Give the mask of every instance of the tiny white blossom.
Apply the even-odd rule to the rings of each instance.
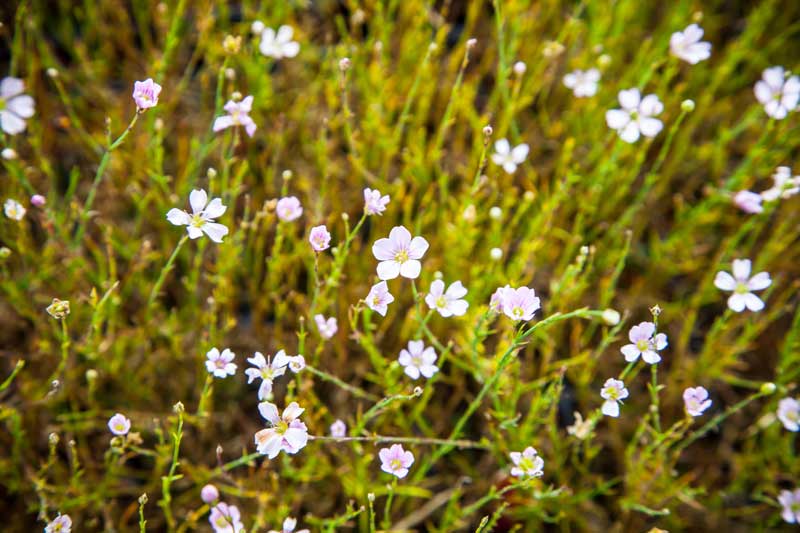
[[[233,362],[235,355],[230,349],[226,348],[221,353],[217,348],[213,348],[206,353],[207,360],[206,365],[207,371],[214,376],[218,378],[224,378],[229,375],[235,375],[237,365]]]
[[[619,405],[623,399],[627,398],[629,394],[622,381],[610,378],[605,382],[601,392],[601,396],[605,401],[602,406],[602,413],[607,416],[618,417],[620,412]]]
[[[325,318],[322,314],[316,314],[314,318],[316,325],[321,337],[325,339],[329,339],[333,337],[338,330],[338,325],[336,317]]]
[[[778,404],[777,415],[784,427],[788,430],[794,432],[798,432],[800,429],[800,401],[794,398],[787,397],[780,400]]]
[[[26,210],[23,205],[19,202],[10,198],[5,201],[4,206],[4,213],[7,218],[17,221],[21,221],[24,217],[26,213]]]
[[[300,44],[292,40],[293,34],[293,28],[287,25],[283,25],[278,28],[277,34],[273,28],[266,28],[262,30],[259,50],[263,55],[277,59],[296,57],[300,48]]]
[[[800,191],[800,175],[792,177],[791,168],[786,166],[779,166],[772,176],[774,184],[771,188],[766,190],[761,193],[761,198],[766,202],[774,201],[780,198],[787,199],[799,193]]]
[[[253,382],[256,378],[263,380],[258,391],[258,398],[261,400],[271,397],[273,382],[276,378],[285,374],[289,362],[289,357],[285,354],[284,350],[279,350],[272,359],[266,358],[259,352],[255,352],[253,357],[246,360],[255,367],[246,369],[245,373],[248,377],[248,384]]]
[[[780,120],[786,117],[788,113],[796,108],[800,99],[800,77],[794,75],[787,78],[787,74],[780,65],[763,70],[762,79],[755,84],[754,90],[756,98],[764,107],[766,114],[772,118]]]
[[[529,446],[522,452],[512,452],[509,454],[514,466],[510,472],[512,476],[523,478],[526,477],[541,477],[543,473],[544,462],[535,448]]]
[[[761,311],[764,307],[764,302],[752,292],[765,289],[771,285],[771,280],[768,272],[761,272],[751,277],[751,261],[747,259],[738,259],[733,261],[732,270],[733,275],[723,271],[717,272],[714,283],[718,289],[734,292],[728,299],[728,307],[735,312],[741,312],[746,308],[755,312]]]
[[[601,76],[599,69],[592,68],[585,71],[577,69],[572,72],[565,75],[563,81],[565,86],[572,89],[574,96],[579,97],[590,97],[595,95],[597,91],[599,81]]]
[[[707,42],[701,41],[704,31],[701,27],[696,24],[691,24],[681,32],[681,31],[673,33],[670,39],[670,50],[673,55],[693,65],[710,57],[711,51],[711,44]]]
[[[461,316],[465,314],[469,306],[468,302],[462,298],[468,293],[459,280],[453,283],[445,290],[445,285],[443,281],[437,279],[432,282],[429,293],[426,295],[425,300],[430,309],[438,311],[442,317]]]
[[[506,173],[513,174],[517,169],[518,165],[522,164],[527,158],[529,151],[529,146],[524,143],[517,145],[512,149],[508,139],[499,139],[495,144],[495,152],[491,157],[493,162],[498,165],[503,167]]]
[[[437,355],[433,347],[425,347],[423,340],[412,341],[408,342],[408,349],[402,349],[399,355],[398,361],[403,368],[406,375],[413,379],[418,379],[420,375],[429,378],[439,371],[439,368],[434,364],[437,359]]]
[[[191,191],[189,198],[192,214],[186,212],[176,208],[171,209],[167,214],[167,219],[174,225],[186,225],[188,234],[190,239],[197,239],[204,233],[214,242],[221,243],[224,236],[228,234],[228,229],[225,225],[213,222],[215,219],[223,215],[227,208],[223,205],[220,198],[213,198],[209,203],[206,191],[201,189]]]
[[[663,111],[663,105],[655,94],[646,95],[643,99],[637,88],[619,91],[618,99],[622,109],[607,110],[605,118],[608,126],[612,129],[616,130],[622,140],[629,143],[634,143],[642,136],[653,138],[663,129],[663,123],[654,117]]]

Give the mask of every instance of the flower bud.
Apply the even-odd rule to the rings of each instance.
[[[31,198],[30,200],[32,205],[36,206],[37,207],[43,207],[46,203],[46,201],[45,197],[39,194],[34,194]]]
[[[208,504],[211,504],[215,502],[219,499],[219,494],[218,490],[215,486],[211,484],[206,484],[201,490],[201,497],[202,501]]]
[[[501,259],[503,255],[503,250],[500,248],[495,247],[490,250],[490,256],[493,260],[497,261]]]
[[[4,148],[0,154],[4,159],[8,160],[12,160],[17,158],[17,153],[14,149],[10,148]]]
[[[473,38],[471,38],[466,42],[466,46],[468,50],[473,48],[477,43],[477,39]]]
[[[682,111],[687,112],[692,112],[695,108],[695,103],[692,99],[687,99],[682,101],[681,106]]]
[[[263,31],[265,28],[265,26],[263,22],[259,20],[255,20],[251,25],[251,32],[256,35],[260,35]]]
[[[602,320],[609,326],[616,326],[620,321],[621,317],[619,312],[613,309],[609,308],[602,311]]]
[[[493,129],[491,125],[485,125],[482,131],[485,137],[490,137],[493,133]]]
[[[525,63],[521,61],[518,61],[514,63],[513,68],[514,73],[518,76],[522,76],[525,73],[527,68]]]
[[[497,220],[501,219],[503,213],[501,208],[498,206],[492,206],[489,211],[489,215],[492,219]]]
[[[339,60],[339,67],[340,71],[344,73],[345,72],[350,69],[351,65],[351,60],[347,57],[345,57]]]
[[[769,395],[774,393],[777,389],[777,387],[775,383],[770,382],[766,382],[761,385],[760,390],[761,394]]]
[[[56,68],[50,67],[51,68],[47,68],[46,73],[48,77],[52,78],[56,78],[59,76],[59,72]]]

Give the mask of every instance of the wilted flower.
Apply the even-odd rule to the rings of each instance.
[[[408,474],[409,468],[414,463],[414,456],[412,452],[404,450],[403,446],[399,444],[395,444],[388,448],[384,448],[379,451],[379,457],[382,463],[380,468],[385,472],[394,475],[399,478],[403,478]]]
[[[331,235],[325,225],[314,226],[310,231],[309,239],[312,249],[316,252],[320,252],[326,250],[330,245]]]
[[[461,316],[465,314],[469,306],[468,302],[462,298],[468,293],[459,280],[453,283],[445,290],[445,285],[443,281],[437,279],[432,282],[429,293],[426,295],[425,300],[430,309],[436,309],[442,317]]]
[[[399,364],[404,367],[404,371],[406,375],[415,380],[422,376],[429,378],[439,371],[439,368],[434,364],[437,359],[437,355],[433,347],[426,348],[422,340],[413,340],[408,342],[408,348],[401,350],[398,360]]]
[[[224,378],[228,375],[235,375],[237,365],[233,362],[235,355],[230,349],[226,348],[220,353],[217,348],[213,348],[206,353],[207,358],[206,365],[207,371],[218,378]]]
[[[259,378],[263,380],[258,391],[258,399],[262,400],[271,396],[273,380],[285,374],[289,359],[283,350],[279,350],[275,355],[273,359],[266,358],[259,352],[255,352],[253,357],[246,360],[256,368],[246,368],[245,373],[248,377],[248,384]]]
[[[793,524],[800,523],[800,488],[798,488],[793,491],[786,490],[782,490],[778,497],[778,501],[782,507],[782,511],[781,516],[785,522]]]
[[[279,219],[285,222],[290,222],[295,220],[301,216],[303,212],[303,209],[299,200],[294,196],[287,197],[284,197],[279,199],[276,205],[276,212]]]
[[[135,81],[134,88],[132,95],[138,110],[142,111],[154,107],[158,104],[158,100],[162,87],[149,78],[144,81]]]
[[[175,225],[186,225],[188,234],[190,239],[197,239],[204,233],[214,242],[221,243],[224,236],[228,234],[228,229],[225,225],[214,222],[215,219],[223,215],[227,208],[223,205],[220,198],[213,198],[209,203],[206,191],[201,189],[191,191],[189,198],[192,214],[173,207],[166,215],[169,222]]]
[[[10,198],[5,201],[4,206],[4,213],[7,218],[17,221],[21,221],[24,217],[26,213],[26,210],[23,205],[19,202]]]
[[[221,502],[212,508],[209,518],[209,521],[216,533],[239,533],[245,529],[241,521],[241,516],[238,507]]]
[[[365,188],[363,192],[364,193],[365,207],[365,213],[368,215],[381,215],[385,211],[390,199],[389,195],[383,195],[376,189]]]
[[[800,77],[794,76],[786,78],[787,74],[781,66],[764,69],[761,79],[755,85],[754,90],[756,98],[763,106],[768,116],[779,120],[785,118],[789,112],[796,108],[800,99]]]
[[[396,226],[391,230],[388,238],[378,239],[372,246],[373,255],[380,261],[377,267],[377,275],[382,280],[396,279],[399,275],[407,278],[414,279],[418,277],[421,270],[421,264],[419,260],[423,257],[429,246],[428,242],[421,236],[412,237],[410,232],[403,226]]]
[[[778,404],[777,415],[785,428],[790,431],[797,432],[800,430],[800,402],[796,399],[788,397],[780,400]]]
[[[754,214],[763,212],[762,199],[762,195],[746,190],[741,190],[734,195],[733,199],[733,203],[744,212]]]
[[[543,473],[544,462],[535,448],[529,446],[522,452],[512,452],[509,454],[513,464],[515,465],[510,472],[512,476],[523,478],[526,477],[541,477]]]
[[[619,417],[619,404],[623,399],[627,398],[629,394],[622,381],[611,378],[610,377],[605,383],[601,391],[601,397],[606,400],[602,405],[602,413],[608,416],[615,417]]]
[[[65,514],[61,514],[48,524],[44,529],[44,533],[71,533],[72,520],[69,515]]]
[[[131,425],[131,421],[123,415],[119,413],[115,413],[109,420],[107,425],[109,429],[114,435],[121,436],[127,435],[130,430]]]
[[[213,124],[213,131],[216,132],[235,126],[243,126],[248,136],[252,137],[257,128],[256,124],[249,115],[252,109],[253,96],[248,96],[239,102],[230,99],[223,108],[228,114],[216,118]]]
[[[293,28],[287,25],[283,25],[278,28],[277,34],[272,28],[266,28],[262,30],[259,50],[263,55],[277,59],[295,57],[299,52],[300,44],[292,40],[293,34]]]
[[[606,111],[606,122],[609,127],[616,130],[622,140],[629,143],[635,143],[642,134],[646,137],[655,137],[663,127],[662,122],[654,117],[663,111],[663,106],[656,95],[652,94],[642,98],[638,88],[619,91],[618,99],[622,109],[614,109]]]
[[[13,77],[6,77],[0,83],[0,127],[6,133],[10,135],[15,135],[20,133],[25,130],[26,126],[25,119],[32,117],[35,111],[35,105],[32,97],[23,93],[24,89],[24,84],[23,80]]]
[[[337,419],[330,427],[330,433],[332,437],[340,438],[346,436],[347,428],[346,424],[340,419]]]
[[[69,301],[65,300],[61,300],[55,297],[52,302],[45,310],[54,318],[58,319],[62,319],[69,315],[70,311],[70,305]]]
[[[590,97],[595,95],[597,91],[599,81],[601,76],[599,69],[592,68],[585,71],[579,69],[565,75],[563,79],[564,85],[573,91],[574,96],[579,97]]]
[[[291,372],[297,373],[301,372],[306,367],[306,363],[303,355],[295,355],[297,356],[288,357],[289,361],[288,367],[293,371]]]
[[[271,530],[267,533],[309,533],[310,529],[305,529],[299,530],[295,532],[295,529],[297,522],[296,518],[288,517],[284,520],[281,531]]]
[[[211,504],[215,502],[219,499],[219,494],[218,490],[214,485],[210,484],[206,484],[201,490],[201,497],[202,501],[208,504]]]
[[[498,165],[503,167],[506,173],[511,174],[515,172],[518,166],[526,160],[529,152],[529,146],[524,143],[517,145],[512,149],[507,139],[499,139],[495,144],[495,152],[491,157],[493,162]]]
[[[683,398],[686,412],[691,416],[695,417],[700,415],[711,406],[712,402],[708,397],[708,392],[702,385],[697,387],[684,389]]]
[[[664,349],[667,345],[667,336],[663,333],[659,333],[654,336],[656,327],[654,323],[650,322],[641,322],[640,324],[633,326],[629,332],[629,339],[631,343],[624,346],[621,349],[626,361],[631,362],[635,361],[641,356],[646,363],[655,364],[661,361],[661,358],[657,352]]]
[[[366,304],[369,308],[383,316],[385,316],[388,309],[388,305],[394,301],[393,295],[389,292],[387,283],[384,280],[372,286],[370,291],[365,300]]]
[[[676,32],[671,35],[670,42],[670,50],[673,55],[693,65],[710,57],[711,51],[711,44],[700,40],[703,36],[704,30],[696,24],[691,24],[682,32]]]
[[[774,183],[772,187],[762,192],[761,195],[764,201],[773,201],[779,198],[787,199],[800,192],[800,176],[796,176],[792,177],[791,168],[786,166],[779,166],[772,176]]]
[[[573,425],[567,427],[568,434],[572,435],[581,440],[585,439],[590,436],[594,426],[593,422],[591,418],[584,420],[581,414],[577,411],[573,413],[575,420]]]
[[[747,259],[738,259],[733,261],[732,271],[733,275],[723,271],[717,273],[714,282],[715,286],[721,290],[734,292],[728,299],[728,307],[735,312],[741,312],[746,308],[757,313],[764,308],[764,302],[751,291],[764,290],[772,284],[768,272],[761,272],[751,277],[751,261]]]
[[[507,286],[499,290],[499,303],[497,309],[513,320],[516,321],[522,320],[527,321],[532,319],[535,312],[540,309],[540,300],[535,294],[535,290],[527,287],[514,288]]]
[[[322,314],[318,314],[313,317],[321,337],[325,339],[329,339],[333,337],[338,330],[338,322],[335,317],[325,318]]]
[[[308,437],[307,426],[298,419],[304,410],[295,402],[291,402],[279,417],[277,405],[265,401],[260,403],[258,407],[261,414],[272,426],[257,432],[254,437],[258,452],[273,460],[281,450],[289,454],[294,454],[307,445]]]

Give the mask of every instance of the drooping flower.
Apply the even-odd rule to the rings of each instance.
[[[603,414],[612,417],[619,417],[619,405],[623,399],[627,398],[629,394],[623,382],[610,377],[605,383],[601,391],[601,397],[605,400],[601,409]]]
[[[655,334],[656,327],[654,323],[645,321],[633,326],[629,332],[629,339],[631,344],[624,345],[621,349],[626,361],[631,362],[635,361],[641,356],[646,363],[655,364],[661,361],[658,351],[662,350],[666,347],[668,343],[666,334],[662,333]]]
[[[168,221],[175,225],[186,225],[188,234],[190,239],[197,239],[204,233],[214,242],[221,243],[224,236],[228,234],[228,228],[224,225],[213,221],[223,215],[227,208],[223,205],[220,198],[213,198],[209,203],[207,194],[205,190],[200,189],[191,191],[189,198],[192,214],[173,207],[167,214]]]
[[[445,290],[445,285],[443,281],[437,279],[432,282],[429,293],[426,295],[425,300],[430,309],[435,309],[442,317],[461,316],[465,314],[469,305],[463,298],[468,292],[459,280],[453,283]]]
[[[31,118],[34,114],[35,110],[35,104],[32,97],[22,93],[25,89],[23,80],[13,77],[6,77],[0,83],[0,128],[6,133],[10,135],[15,135],[20,133],[26,129],[26,124],[25,119]]]
[[[256,124],[249,115],[251,111],[254,97],[251,95],[238,102],[230,100],[226,103],[223,109],[227,112],[227,115],[223,115],[216,118],[212,128],[215,133],[231,127],[240,126],[244,127],[248,136],[252,137],[257,128]]]
[[[132,96],[136,105],[138,110],[142,111],[154,107],[158,104],[158,100],[162,87],[150,78],[144,81],[136,81],[134,84],[134,88]]]
[[[304,529],[294,532],[297,524],[297,519],[291,517],[287,517],[284,521],[282,525],[282,529],[279,531],[275,530],[271,530],[267,533],[308,533],[311,531],[308,529]]]
[[[606,112],[606,122],[610,128],[616,130],[622,140],[629,143],[635,143],[641,135],[652,138],[658,134],[663,127],[663,123],[654,117],[663,112],[663,105],[655,94],[646,95],[643,99],[637,88],[619,91],[618,99],[622,109],[613,109]]]
[[[26,213],[26,210],[23,205],[19,202],[10,198],[5,201],[4,206],[4,213],[7,218],[17,221],[21,221],[24,217]]]
[[[60,514],[44,528],[44,533],[71,533],[72,520],[69,515],[65,514]]]
[[[366,304],[369,308],[383,316],[385,316],[388,309],[388,305],[394,301],[394,297],[389,291],[386,281],[382,281],[372,286],[370,291],[365,300]]]
[[[404,450],[403,446],[399,444],[394,444],[388,448],[384,448],[379,451],[379,458],[381,461],[381,469],[385,472],[393,475],[401,479],[407,475],[410,467],[414,462],[414,456],[412,452]]]
[[[787,77],[788,73],[780,65],[763,70],[762,79],[755,84],[754,90],[756,98],[764,107],[766,114],[772,118],[779,120],[784,118],[797,107],[800,96],[800,77],[794,76]]]
[[[265,401],[260,403],[258,407],[261,414],[272,426],[259,431],[254,435],[257,451],[272,460],[282,451],[290,454],[294,454],[307,445],[308,437],[307,426],[298,419],[304,411],[296,402],[291,402],[279,417],[277,405]]]
[[[523,478],[528,477],[541,477],[543,473],[544,462],[535,448],[529,446],[522,452],[510,452],[510,457],[514,465],[510,472],[512,476]]]
[[[693,417],[701,416],[703,412],[711,406],[712,402],[708,397],[708,392],[702,385],[694,388],[690,387],[684,390],[683,397],[685,409],[688,414]]]
[[[261,379],[262,381],[258,391],[258,398],[261,400],[271,397],[273,382],[276,378],[285,374],[289,359],[283,350],[279,350],[272,359],[269,357],[265,358],[260,352],[255,352],[253,357],[246,360],[255,367],[246,369],[245,373],[248,377],[248,384],[253,382],[256,379]]]
[[[338,322],[335,317],[325,318],[322,314],[318,314],[313,317],[321,337],[325,339],[329,339],[333,337],[338,330]]]
[[[123,436],[128,434],[130,430],[131,426],[131,421],[122,414],[120,413],[115,413],[109,420],[107,425],[112,434],[119,436]]]
[[[428,242],[421,236],[412,237],[410,232],[403,226],[396,226],[391,230],[388,238],[382,238],[377,240],[372,247],[373,256],[380,261],[377,267],[377,275],[382,280],[389,280],[401,276],[411,279],[417,278],[421,270],[421,264],[419,260],[423,257],[429,246]]]
[[[239,533],[243,531],[244,527],[241,521],[241,515],[237,507],[221,502],[212,508],[209,518],[210,523],[216,533]]]
[[[701,27],[696,24],[691,24],[681,32],[681,31],[673,33],[670,39],[670,50],[673,55],[693,65],[710,57],[711,51],[711,44],[707,42],[701,41],[704,31]]]
[[[264,28],[261,34],[261,39],[259,47],[260,52],[265,56],[278,59],[295,57],[299,52],[300,47],[299,43],[292,40],[293,34],[293,28],[287,25],[281,25],[276,33],[274,29],[270,28]]]
[[[312,249],[316,252],[320,252],[325,250],[330,247],[331,235],[325,225],[314,226],[310,231],[309,239]]]
[[[201,490],[201,497],[202,501],[208,504],[212,504],[216,502],[219,498],[219,494],[218,490],[214,485],[210,484],[206,484]]]
[[[235,355],[230,349],[226,348],[221,353],[217,348],[213,348],[206,353],[207,358],[206,365],[207,371],[217,378],[224,378],[228,375],[234,376],[238,366],[233,362]]]
[[[763,200],[768,202],[776,200],[780,198],[787,199],[799,193],[800,191],[800,175],[792,177],[791,168],[787,166],[781,166],[776,169],[772,176],[774,183],[772,187],[762,192],[761,196]]]
[[[778,404],[777,415],[779,419],[787,430],[794,432],[798,432],[800,429],[800,401],[794,398],[788,397],[780,400]]]
[[[779,495],[778,501],[782,507],[782,511],[781,516],[785,522],[792,524],[800,523],[800,488],[796,488],[794,491],[786,490],[782,490]]]
[[[515,321],[528,321],[532,319],[535,312],[540,309],[540,299],[536,297],[534,289],[527,287],[514,288],[507,286],[500,291],[500,307],[505,315]]]
[[[409,341],[407,349],[402,349],[399,355],[398,360],[399,364],[404,367],[404,371],[406,375],[413,379],[418,379],[421,375],[427,378],[431,378],[440,369],[434,364],[437,359],[437,355],[433,347],[426,348],[422,340]]]
[[[276,212],[278,217],[281,221],[288,222],[294,221],[302,215],[303,209],[299,200],[294,196],[280,198],[276,205]]]
[[[524,143],[517,145],[512,149],[508,139],[500,139],[495,142],[495,151],[491,157],[493,162],[497,165],[502,166],[505,172],[512,175],[517,169],[518,165],[522,164],[527,158],[529,151],[529,146]]]
[[[565,75],[563,79],[564,85],[573,91],[574,96],[579,97],[590,97],[595,95],[597,91],[599,81],[601,76],[599,70],[595,68],[591,68],[585,71],[579,69]]]
[[[762,200],[762,195],[746,190],[741,190],[734,195],[733,202],[738,208],[747,213],[754,214],[763,212]]]
[[[714,283],[718,289],[734,292],[728,299],[728,307],[735,312],[741,312],[746,308],[755,312],[761,311],[764,307],[764,302],[752,292],[765,289],[771,285],[771,280],[768,272],[761,272],[751,277],[751,261],[747,259],[738,259],[733,261],[732,271],[733,275],[723,271],[717,272]]]
[[[332,437],[340,438],[346,436],[347,431],[347,427],[345,423],[341,419],[337,419],[330,427],[330,433]]]
[[[296,373],[300,372],[306,368],[306,363],[303,355],[298,355],[289,357],[288,356],[289,362],[288,366],[292,372]]]
[[[382,215],[385,210],[390,200],[389,195],[383,195],[376,189],[365,188],[363,192],[364,193],[365,207],[365,213],[368,215]]]

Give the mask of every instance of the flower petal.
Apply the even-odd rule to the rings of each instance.
[[[190,194],[189,201],[194,214],[198,214],[202,212],[206,205],[208,201],[207,194],[205,190],[199,189],[194,189]]]

